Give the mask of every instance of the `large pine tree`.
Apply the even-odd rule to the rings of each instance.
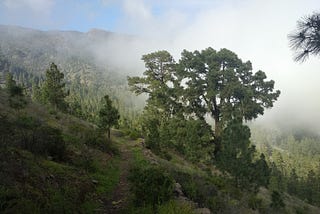
[[[180,115],[188,117],[196,117],[204,120],[206,115],[210,115],[214,120],[214,136],[216,144],[216,151],[219,151],[221,133],[228,123],[236,119],[241,121],[246,120],[251,120],[263,114],[265,108],[269,108],[273,106],[273,102],[279,97],[280,91],[274,89],[274,80],[266,80],[266,74],[262,71],[253,72],[250,61],[244,62],[234,53],[226,49],[222,49],[219,51],[210,48],[204,50],[191,52],[184,50],[180,61],[176,63],[168,52],[164,51],[160,51],[142,56],[147,69],[144,73],[144,77],[129,77],[128,80],[131,90],[138,94],[145,93],[149,95],[147,108],[157,109],[158,115],[164,115],[168,118],[175,114],[182,112]]]
[[[64,78],[64,74],[58,70],[57,66],[53,63],[51,63],[50,67],[46,71],[46,79],[42,87],[42,91],[43,101],[52,105],[56,108],[62,109],[66,109],[66,104],[64,99],[67,95],[67,94],[64,89],[65,89],[65,84],[63,81]]]

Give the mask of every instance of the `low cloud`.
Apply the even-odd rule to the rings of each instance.
[[[201,50],[210,46],[215,49],[226,48],[231,50],[238,54],[244,61],[249,60],[253,63],[254,71],[263,70],[268,77],[276,82],[275,88],[281,90],[280,98],[272,109],[266,111],[265,115],[257,120],[264,120],[272,124],[281,123],[283,127],[285,123],[296,124],[303,124],[307,126],[318,127],[320,134],[320,100],[318,96],[320,89],[318,82],[320,78],[320,59],[313,56],[303,64],[295,63],[292,58],[293,54],[289,47],[287,36],[296,26],[296,21],[305,15],[310,14],[319,8],[319,0],[284,0],[280,1],[274,0],[265,1],[261,0],[245,0],[241,1],[231,0],[222,1],[202,0],[181,0],[173,1],[165,0],[161,1],[153,0],[99,0],[100,6],[110,10],[114,7],[121,12],[114,28],[118,32],[134,35],[140,39],[114,38],[101,44],[92,44],[91,51],[100,62],[107,61],[131,71],[142,74],[144,68],[140,56],[157,50],[168,50],[178,60],[183,49],[192,50]],[[7,9],[12,17],[22,20],[31,15],[36,26],[46,21],[56,22],[56,17],[46,15],[42,16],[34,16],[45,11],[51,11],[55,4],[63,4],[63,1],[55,0],[3,0],[3,4]],[[95,14],[91,7],[87,6],[82,9],[89,14]],[[61,14],[60,19],[70,18],[70,14]],[[86,4],[93,5],[93,1],[87,1]],[[81,3],[69,0],[76,5]],[[74,18],[76,13],[71,11]],[[98,16],[92,15],[95,20]]]
[[[269,79],[273,79],[276,83],[275,88],[281,90],[280,98],[275,103],[273,108],[266,111],[264,116],[259,118],[258,122],[264,121],[275,126],[303,126],[314,130],[320,133],[320,100],[318,96],[320,89],[318,81],[320,77],[320,57],[312,57],[304,63],[300,64],[293,61],[293,54],[289,47],[287,35],[296,27],[296,21],[303,16],[313,13],[318,6],[318,0],[298,1],[287,0],[279,1],[274,0],[266,1],[246,0],[241,2],[230,0],[219,3],[212,1],[195,1],[191,0],[183,2],[181,6],[165,1],[158,3],[154,1],[139,1],[143,10],[148,9],[145,13],[152,16],[141,21],[131,14],[127,14],[132,22],[123,23],[123,28],[138,27],[137,34],[149,37],[151,41],[156,39],[154,50],[165,49],[172,53],[178,61],[182,49],[195,50],[200,50],[210,46],[216,49],[227,48],[238,54],[244,61],[249,60],[253,63],[254,71],[263,70],[267,75]],[[155,5],[163,7],[159,13],[153,12]]]

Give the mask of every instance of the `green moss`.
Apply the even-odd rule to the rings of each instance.
[[[45,160],[42,162],[42,166],[46,168],[48,171],[49,172],[56,175],[63,175],[67,173],[66,171],[71,170],[71,167],[65,165],[60,163],[59,163],[53,161]]]

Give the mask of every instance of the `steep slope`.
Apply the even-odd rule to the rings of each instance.
[[[104,205],[119,181],[119,158],[117,149],[106,143],[104,136],[98,133],[92,124],[68,115],[57,112],[52,109],[48,111],[47,107],[32,103],[29,99],[27,106],[23,109],[18,110],[10,107],[9,96],[0,88],[0,157],[1,161],[0,182],[0,213],[9,213],[33,213],[105,213]]]
[[[133,72],[135,68],[128,69],[128,61],[131,57],[124,57],[121,59],[120,55],[126,56],[124,47],[138,40],[137,38],[113,33],[95,29],[85,33],[73,31],[43,31],[13,26],[8,26],[0,25],[0,58],[4,58],[8,62],[6,66],[0,66],[0,80],[3,84],[4,77],[6,72],[11,72],[18,83],[23,84],[27,91],[32,92],[32,87],[41,85],[44,78],[44,74],[49,65],[53,62],[58,65],[59,70],[64,73],[66,85],[70,95],[68,101],[73,108],[79,108],[72,111],[80,111],[79,116],[91,121],[95,120],[94,112],[97,112],[97,105],[101,98],[106,94],[112,95],[112,99],[116,101],[117,106],[123,115],[142,108],[143,100],[134,98],[127,88],[127,83],[126,76],[129,72]],[[117,63],[113,63],[117,59],[122,60]]]

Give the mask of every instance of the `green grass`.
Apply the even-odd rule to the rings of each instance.
[[[181,202],[178,202],[174,200],[172,200],[158,207],[158,213],[161,214],[182,214],[180,213],[187,214],[194,214],[193,209],[190,204],[185,203]]]
[[[153,213],[162,214],[195,214],[191,205],[184,202],[180,202],[175,200],[171,200],[163,204],[159,205],[154,208],[151,205],[142,207],[133,207],[126,213],[137,214],[155,214]]]
[[[72,168],[66,165],[52,161],[46,160],[45,159],[42,163],[42,166],[45,167],[46,170],[48,170],[47,172],[57,175],[63,175],[67,174],[69,170],[72,170]]]
[[[120,159],[117,155],[116,157],[109,161],[107,166],[105,168],[98,164],[97,171],[91,174],[92,179],[98,181],[98,183],[96,187],[96,192],[99,194],[104,194],[109,195],[114,189],[117,185],[119,181],[120,177],[120,171],[119,167]]]

